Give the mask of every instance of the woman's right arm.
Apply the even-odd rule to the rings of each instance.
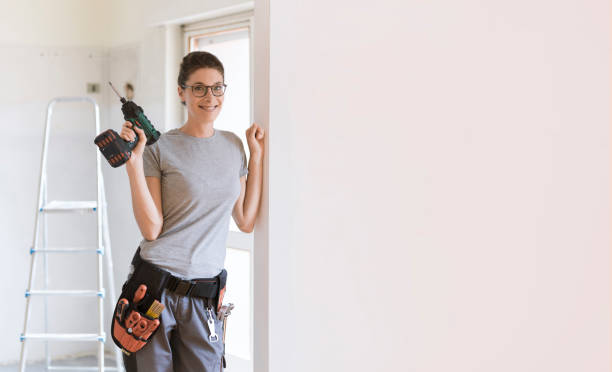
[[[132,203],[135,218],[142,234],[145,239],[151,241],[156,239],[162,231],[163,219],[161,201],[161,182],[159,178],[155,177],[144,177],[143,157],[144,147],[146,143],[146,137],[144,133],[140,128],[136,127],[135,129],[139,137],[139,141],[136,147],[132,150],[132,155],[126,164],[126,168],[130,183]],[[125,122],[120,135],[125,140],[130,141],[134,140],[135,136],[131,129],[132,125],[130,122]]]

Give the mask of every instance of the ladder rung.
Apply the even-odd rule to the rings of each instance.
[[[97,205],[97,201],[59,201],[55,200],[48,203],[39,209],[40,212],[73,212],[96,211]]]
[[[99,296],[103,297],[105,292],[101,292],[94,290],[33,290],[31,291],[26,291],[26,297],[32,295],[55,296],[73,296],[92,297]]]
[[[75,333],[71,334],[51,333],[41,333],[39,334],[26,334],[21,336],[21,341],[28,340],[37,340],[70,341],[104,341],[105,337],[104,335],[94,334],[81,334]]]
[[[59,248],[52,247],[45,249],[31,249],[30,253],[101,253],[101,250],[92,247],[90,248],[73,247]]]
[[[50,365],[49,367],[48,365],[48,370],[67,370],[86,371],[98,371],[99,369],[98,367],[88,366],[56,366]],[[119,369],[116,367],[108,367],[104,366],[104,371],[116,371]]]

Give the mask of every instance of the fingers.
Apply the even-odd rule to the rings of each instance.
[[[138,142],[132,151],[132,156],[141,156],[144,150],[147,140],[146,136],[143,130],[139,127],[134,125],[131,122],[127,121],[123,123],[121,132],[120,137],[126,141],[132,142],[136,139],[136,135],[138,135]]]
[[[134,126],[131,122],[127,121],[123,125],[121,130],[120,137],[127,141],[131,142],[136,139],[136,133],[139,137],[139,143],[145,140],[145,134],[143,130],[137,126]]]
[[[131,129],[132,127],[133,126],[131,122],[127,121],[122,125],[122,131],[121,129],[120,137],[127,141],[131,142],[135,140],[135,134],[133,130]]]
[[[256,138],[257,140],[261,140],[263,139],[265,134],[264,129],[260,127],[255,123],[253,123],[252,126],[247,129],[246,134],[247,138]]]
[[[146,136],[144,132],[140,127],[134,126],[133,128],[136,132],[138,135],[138,142],[134,150],[137,154],[142,154],[147,141]]]
[[[131,129],[135,130],[139,137],[139,142],[142,142],[144,139],[146,142],[146,136],[143,130],[140,128],[136,126],[132,126],[134,127]]]

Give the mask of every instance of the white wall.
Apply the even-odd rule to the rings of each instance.
[[[269,279],[269,304],[256,304],[256,311],[269,306],[270,371],[486,371],[610,371],[610,16],[610,2],[556,1],[381,1],[374,6],[367,1],[327,1],[291,2],[270,0],[270,84],[269,125],[270,199],[269,222]]]
[[[107,30],[112,16],[105,1],[99,0],[56,0],[52,1],[42,0],[27,0],[18,2],[6,0],[0,0],[0,44],[18,46],[81,46],[104,45],[109,36]]]
[[[119,0],[111,0],[110,7],[111,18],[106,43],[111,46],[121,45],[127,43],[138,43],[147,38],[147,33],[150,28],[156,26],[199,20],[204,15],[222,9],[246,3],[250,0],[222,0],[214,1],[182,0],[171,2],[160,0],[135,0],[127,2]]]

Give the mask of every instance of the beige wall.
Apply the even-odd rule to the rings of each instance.
[[[110,10],[105,1],[101,0],[57,0],[53,1],[41,0],[11,1],[7,0],[0,0],[0,45],[31,46],[52,46],[56,47],[77,46],[102,46],[108,37],[106,31],[111,18]]]
[[[247,3],[249,0],[227,0],[213,1],[181,0],[172,2],[159,0],[132,0],[128,1],[116,0],[30,0],[17,2],[6,0],[0,0],[0,45],[33,46],[52,46],[56,47],[75,46],[102,46],[113,47],[129,44],[140,43],[147,38],[151,28],[164,24],[199,19],[202,15],[221,9]]]
[[[382,1],[312,1],[300,3],[270,0],[270,244],[269,303],[270,371],[369,371],[389,370],[423,372],[609,371],[610,359],[610,4],[603,1]]]
[[[203,15],[221,9],[250,2],[246,0],[220,0],[212,1],[190,0],[169,1],[159,0],[132,0],[128,2],[120,0],[111,0],[112,26],[109,30],[107,42],[111,45],[133,42],[139,42],[144,38],[148,27],[164,24],[198,20]]]

